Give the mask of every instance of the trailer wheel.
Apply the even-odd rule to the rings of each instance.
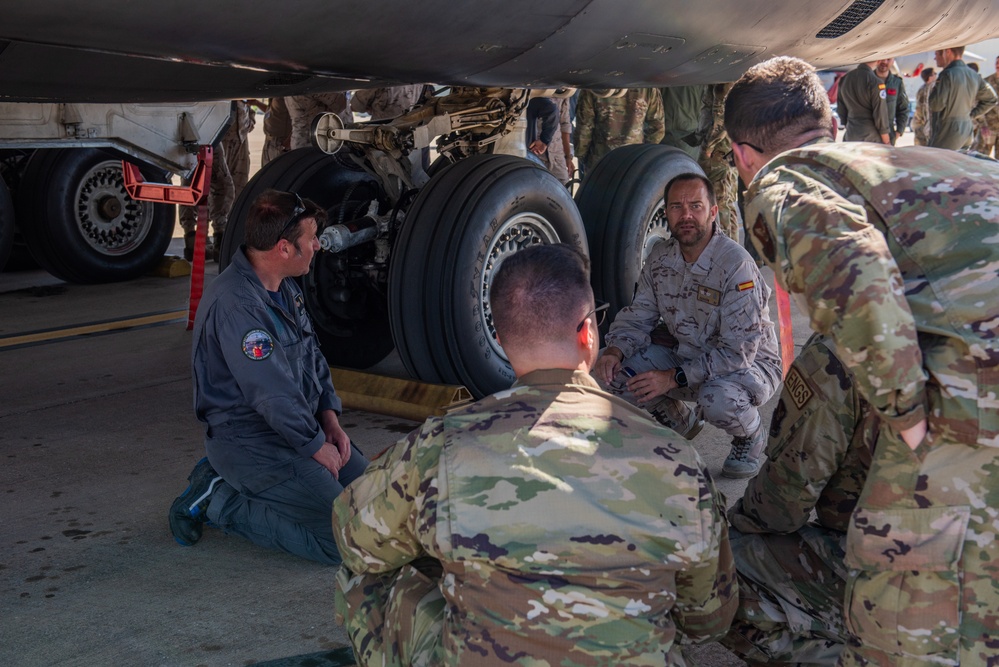
[[[547,171],[522,158],[502,155],[472,156],[442,170],[424,187],[408,214],[395,246],[389,279],[389,301],[393,335],[402,360],[410,372],[423,380],[465,385],[474,396],[480,397],[510,386],[515,376],[495,337],[488,295],[494,274],[505,257],[535,243],[567,243],[586,253],[585,230],[567,189]]]
[[[152,269],[162,257],[172,237],[174,225],[174,206],[131,200],[125,191],[120,157],[108,150],[88,149],[49,149],[36,151],[29,160],[19,187],[17,212],[19,228],[31,253],[43,268],[65,281],[79,283],[111,282],[132,279]],[[165,173],[143,166],[142,171],[148,180],[165,180]]]
[[[655,243],[670,236],[665,216],[664,201],[664,187],[674,177],[683,173],[703,173],[697,162],[680,149],[659,144],[639,144],[617,148],[601,159],[584,181],[576,197],[577,204],[585,225],[591,256],[591,280],[596,298],[610,302],[610,316],[631,303],[646,259]]]
[[[370,268],[374,244],[364,244],[337,254],[317,252],[309,274],[299,280],[324,356],[331,365],[367,369],[392,352],[393,344],[388,319],[388,307],[384,289],[385,279],[373,277]],[[311,148],[303,148],[283,154],[266,165],[249,181],[234,204],[224,236],[220,256],[220,270],[225,268],[245,238],[244,223],[252,202],[267,189],[288,191],[313,200],[326,209],[331,223],[363,215],[371,201],[380,199],[384,194],[376,180],[356,165],[339,155],[330,156]]]

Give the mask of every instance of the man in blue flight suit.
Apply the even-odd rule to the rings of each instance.
[[[294,277],[306,274],[319,245],[316,232],[326,213],[314,203],[291,193],[268,190],[255,199],[245,223],[245,245],[236,252],[230,265],[206,291],[195,320],[192,359],[196,416],[206,424],[206,456],[192,470],[189,487],[172,504],[168,518],[175,541],[187,547],[199,541],[206,522],[265,546],[328,564],[339,564],[341,559],[332,535],[331,510],[334,498],[366,469],[368,461],[353,446],[337,420],[342,407]]]

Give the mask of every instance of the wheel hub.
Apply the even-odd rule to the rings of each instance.
[[[124,255],[136,249],[150,233],[154,217],[153,203],[138,202],[128,198],[124,185],[121,163],[115,160],[109,160],[96,165],[79,184],[76,194],[76,220],[82,236],[91,247],[105,255]]]
[[[642,267],[645,264],[655,244],[662,240],[668,239],[671,235],[669,230],[665,212],[665,203],[664,199],[660,199],[655,205],[653,213],[648,222],[642,249]]]
[[[508,360],[502,348],[498,343],[488,296],[496,272],[505,258],[524,248],[541,243],[558,243],[560,239],[552,224],[542,216],[536,213],[521,213],[510,218],[499,227],[486,251],[486,258],[480,283],[480,315],[481,325],[487,333],[486,337],[494,352],[503,359]]]

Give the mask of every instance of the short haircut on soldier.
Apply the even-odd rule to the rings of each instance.
[[[954,54],[958,59],[962,59],[965,51],[966,46],[954,46],[952,47],[948,47]]]
[[[493,322],[502,344],[518,347],[547,343],[564,343],[574,333],[583,313],[593,305],[593,295],[589,280],[589,261],[578,250],[566,244],[537,244],[522,250],[504,259],[492,282],[489,299]]]
[[[929,67],[923,69],[920,74],[921,77],[924,82],[928,83],[930,78],[932,77],[935,72],[934,68]]]
[[[711,181],[703,175],[693,172],[688,172],[673,177],[666,185],[664,189],[664,198],[667,204],[669,200],[669,193],[674,184],[679,182],[694,181],[700,181],[704,186],[707,192],[710,206],[714,206],[717,204],[716,197]]]
[[[246,218],[244,229],[245,244],[248,248],[260,251],[271,250],[282,237],[295,244],[303,232],[301,220],[315,219],[320,228],[326,219],[326,211],[310,199],[301,200],[304,211],[294,214],[299,205],[299,197],[293,193],[270,189],[261,193],[252,203]],[[294,219],[296,224],[290,224]]]
[[[750,68],[734,85],[725,102],[724,124],[731,141],[750,143],[768,153],[780,152],[797,136],[808,131],[820,129],[832,131],[831,109],[825,89],[812,66],[801,59],[781,56],[765,61]]]

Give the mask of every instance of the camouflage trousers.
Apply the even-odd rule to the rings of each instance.
[[[738,174],[721,155],[713,155],[709,157],[703,157],[699,162],[707,177],[712,184],[719,209],[718,214],[719,227],[724,235],[737,242],[741,243],[740,234],[742,227],[742,218],[738,205]]]
[[[227,164],[225,148],[221,145],[214,147],[210,189],[207,201],[209,218],[212,225],[212,233],[220,239],[224,233],[228,217],[234,201],[234,193],[233,180]],[[179,211],[179,222],[185,233],[194,233],[197,217],[196,207],[180,206]]]
[[[241,140],[234,126],[224,137],[222,143],[225,150],[226,162],[230,172],[233,184],[234,198],[237,198],[249,179],[250,159],[249,144],[248,140]]]
[[[854,637],[840,658],[843,665],[993,665],[999,650],[999,498],[999,365],[977,364],[969,349],[953,339],[920,333],[920,344],[929,378],[926,385],[929,434],[913,452],[894,431],[882,427],[869,476],[848,531],[846,563],[850,569],[845,600],[846,627]]]
[[[978,128],[976,135],[975,142],[973,146],[973,150],[987,156],[992,156],[999,157],[999,127],[991,127],[986,124]]]
[[[753,434],[761,425],[761,418],[758,407],[771,398],[776,388],[762,371],[751,368],[708,380],[698,387],[678,388],[668,392],[667,399],[681,402],[694,403],[701,418],[732,436],[744,437]],[[647,408],[657,405],[658,401],[643,405],[638,403],[636,397],[627,389],[628,369],[637,374],[650,370],[666,370],[682,365],[684,361],[670,348],[654,344],[623,361],[620,370],[611,385],[604,388],[610,392],[618,395],[638,407]]]
[[[335,610],[337,623],[345,627],[359,665],[378,665],[382,667],[406,666],[425,667],[442,664],[441,640],[443,628],[445,602],[438,585],[438,577],[432,573],[426,574],[414,564],[408,564],[396,571],[380,575],[370,574],[355,575],[345,566],[341,566],[336,576]]]
[[[807,525],[793,534],[744,534],[731,528],[729,535],[738,574],[740,605],[730,630],[720,643],[750,663],[788,663],[806,665],[835,665],[844,646],[845,636],[842,608],[847,573],[843,561],[846,536],[840,532],[812,525]]]
[[[285,152],[287,152],[281,140],[274,137],[266,137],[263,146],[261,158],[261,167],[262,167]]]

